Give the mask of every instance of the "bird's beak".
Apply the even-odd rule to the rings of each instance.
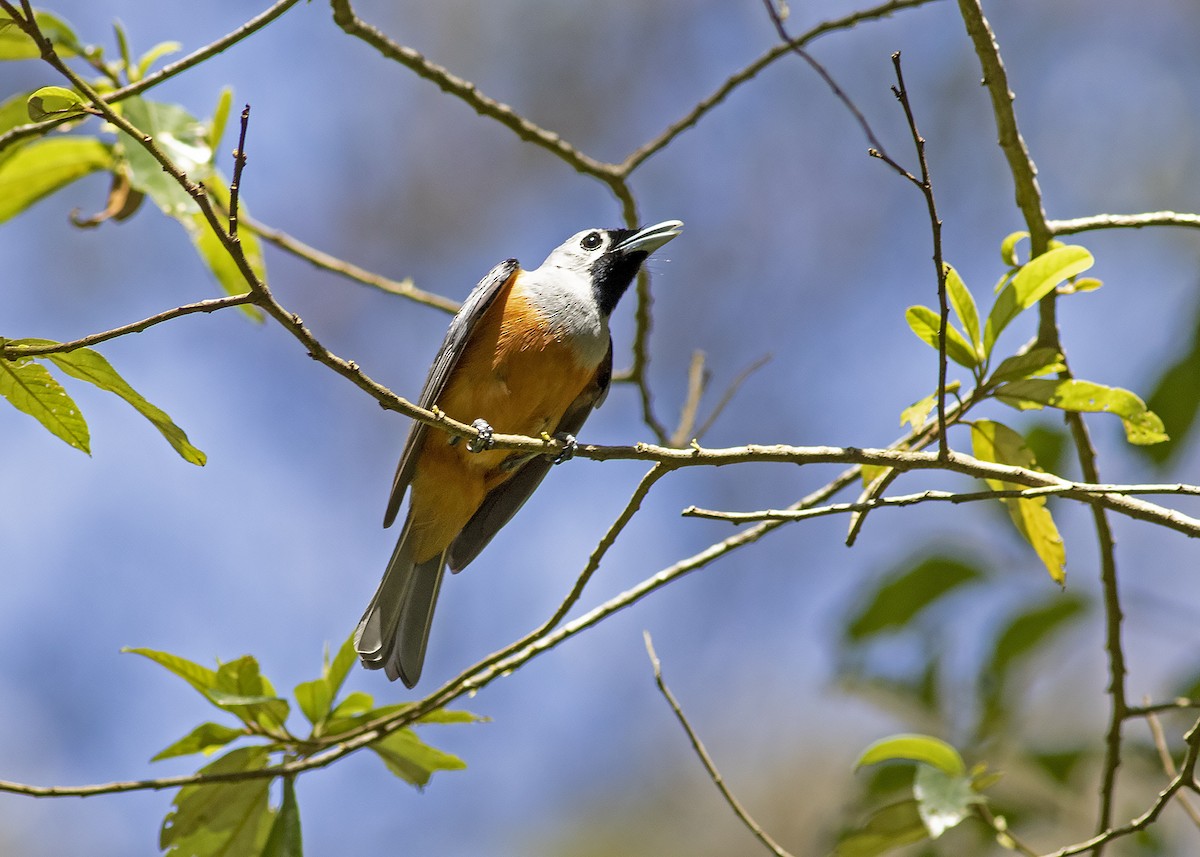
[[[682,221],[670,220],[643,228],[611,248],[611,251],[626,253],[638,251],[648,254],[659,248],[681,233],[683,225]]]

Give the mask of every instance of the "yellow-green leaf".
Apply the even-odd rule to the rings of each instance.
[[[1060,585],[1065,585],[1065,546],[1047,507],[1045,496],[1002,498],[1001,502],[1005,505],[1015,526],[1041,559],[1052,579]],[[982,460],[1032,470],[1039,470],[1036,460],[1021,435],[1001,423],[979,419],[971,424],[974,456]],[[1027,486],[994,479],[986,479],[987,484],[994,490],[1021,490]]]
[[[1004,384],[996,389],[996,394],[1001,400],[1019,407],[1035,407],[1048,406],[1072,412],[1100,412],[1116,414],[1122,421],[1127,439],[1132,444],[1142,445],[1158,443],[1168,439],[1161,420],[1136,394],[1122,388],[1110,387],[1077,379],[1030,379]]]
[[[23,146],[0,163],[0,222],[4,222],[44,197],[95,171],[113,167],[112,148],[93,137],[70,136],[45,139]]]
[[[875,810],[861,826],[844,834],[839,840],[833,852],[833,857],[877,857],[889,851],[930,838],[919,813],[918,802],[914,799],[908,799]]]
[[[1062,354],[1052,347],[1033,348],[1022,354],[1014,355],[1003,360],[986,382],[988,386],[994,386],[1002,383],[1014,381],[1065,370]]]
[[[973,297],[958,273],[950,264],[945,262],[944,266],[948,299],[956,314],[962,323],[965,332],[973,347],[977,352],[981,345],[979,319],[977,307]]]
[[[911,733],[904,733],[887,737],[874,742],[866,748],[855,763],[855,769],[888,761],[903,761],[922,762],[953,776],[963,775],[966,771],[966,765],[958,751],[950,744],[933,736]]]
[[[190,785],[179,790],[161,828],[159,845],[168,857],[192,857],[196,855],[259,855],[267,840],[273,817],[268,804],[270,776],[235,781]],[[269,761],[269,749],[263,745],[234,749],[201,769],[200,774],[222,774],[263,769]]]
[[[26,358],[12,361],[0,359],[0,395],[9,401],[16,409],[32,416],[53,434],[73,447],[90,454],[90,441],[88,427],[79,409],[63,388],[42,365]]]
[[[122,398],[155,427],[185,461],[202,467],[206,460],[205,454],[191,444],[185,432],[175,424],[167,414],[144,398],[125,381],[102,355],[90,348],[81,348],[66,352],[56,352],[46,356],[68,375],[87,382]],[[59,344],[51,340],[39,339],[12,340],[13,345],[49,346]]]
[[[57,86],[46,86],[35,91],[27,98],[27,109],[29,118],[36,123],[46,119],[85,113],[87,109],[87,103],[79,94],[72,90]]]
[[[6,13],[0,11],[0,60],[38,59],[41,55],[37,46]],[[83,49],[69,25],[62,19],[48,12],[39,10],[35,14],[35,19],[42,34],[51,42],[60,58],[67,58],[83,53]]]
[[[918,305],[907,308],[906,321],[917,336],[936,350],[939,348],[940,315],[929,307]],[[974,368],[980,361],[974,349],[953,325],[947,325],[946,352],[949,358],[968,368]]]
[[[1004,263],[1012,267],[1017,267],[1019,262],[1016,250],[1017,245],[1020,241],[1028,238],[1030,234],[1026,231],[1017,231],[1006,236],[1002,243],[1001,250],[1001,257]]]
[[[935,392],[911,405],[902,411],[900,418],[900,425],[910,424],[913,430],[918,430],[924,425],[937,402],[937,393]],[[961,385],[958,380],[947,383],[946,388],[947,395],[957,391]],[[879,470],[887,470],[887,468],[880,466]]]
[[[250,288],[242,272],[202,214],[183,215],[178,219],[190,236],[197,251],[224,290],[230,295],[246,293]],[[265,281],[266,272],[261,243],[257,236],[250,230],[242,229],[238,235],[242,251],[252,271],[260,280]],[[214,174],[206,184],[210,197],[222,208],[227,208],[230,200],[228,188],[218,175]],[[254,320],[262,320],[261,312],[253,306],[242,306],[243,310]],[[238,207],[245,214],[245,205],[241,201]]]
[[[1089,268],[1094,264],[1094,259],[1086,248],[1076,245],[1064,245],[1047,251],[1021,267],[1014,277],[1011,285],[1019,308],[1023,310],[1032,306],[1055,289],[1059,284]]]

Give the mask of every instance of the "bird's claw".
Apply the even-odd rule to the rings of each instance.
[[[477,437],[473,438],[468,442],[467,447],[468,451],[475,453],[479,453],[491,449],[494,444],[494,430],[491,425],[481,418],[473,421],[472,425],[479,433]]]
[[[553,464],[557,465],[569,460],[574,457],[578,447],[577,439],[571,434],[565,432],[555,433],[553,437],[564,445],[563,448],[553,460]]]

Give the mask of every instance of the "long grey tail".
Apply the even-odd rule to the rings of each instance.
[[[363,664],[368,669],[384,669],[390,680],[401,679],[407,688],[415,686],[421,674],[435,606],[444,570],[445,554],[419,564],[412,561],[409,543],[410,522],[406,522],[378,589],[358,625],[354,642]]]

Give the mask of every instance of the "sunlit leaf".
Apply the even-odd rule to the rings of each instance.
[[[238,729],[211,722],[207,722],[198,726],[183,738],[164,749],[151,758],[152,761],[197,753],[203,753],[208,755],[239,737],[243,737],[248,733],[243,729]]]
[[[135,69],[130,69],[130,76],[131,82],[139,80],[144,77],[155,62],[163,57],[179,51],[182,46],[178,41],[166,41],[158,44],[142,55]]]
[[[1046,505],[1046,497],[1001,498],[1017,529],[1034,549],[1054,581],[1060,585],[1065,583],[1065,548],[1061,537]],[[972,423],[973,455],[981,460],[1033,470],[1040,470],[1033,455],[1020,434],[998,422],[979,420]],[[995,479],[986,479],[987,484],[994,490],[1020,490],[1027,486]]]
[[[908,423],[914,431],[919,430],[927,421],[931,412],[935,409],[937,401],[937,393],[935,392],[914,403],[902,411],[900,419],[900,425]],[[961,383],[957,380],[946,383],[946,392],[948,396],[956,391],[961,387]],[[875,466],[880,470],[887,470],[888,468],[881,466]],[[865,482],[866,481],[865,472],[867,466],[863,466]]]
[[[123,399],[154,426],[185,461],[202,466],[206,460],[205,454],[190,443],[185,432],[175,424],[167,414],[140,395],[124,380],[100,353],[88,348],[81,348],[66,352],[49,353],[46,357],[68,375],[92,384]],[[12,344],[43,346],[59,344],[51,340],[37,339],[14,340]]]
[[[1006,236],[1001,245],[1001,257],[1004,263],[1012,267],[1017,267],[1019,264],[1016,248],[1020,241],[1028,238],[1030,234],[1026,231],[1017,231]]]
[[[122,101],[123,114],[138,130],[151,137],[157,147],[193,181],[206,181],[211,173],[212,152],[208,145],[207,128],[179,105],[151,101],[135,96]],[[196,213],[196,203],[180,185],[149,152],[136,142],[122,136],[120,141],[121,149],[127,163],[132,185],[152,198],[166,214],[178,218]]]
[[[939,838],[945,831],[954,827],[973,814],[975,805],[984,802],[984,798],[974,790],[971,777],[965,774],[950,774],[941,769],[925,764],[918,764],[914,780],[913,793],[918,802],[919,814],[932,839]]]
[[[37,46],[5,12],[0,12],[0,61],[5,60],[38,59],[41,55]],[[51,43],[61,58],[67,58],[83,53],[83,49],[71,27],[62,19],[48,12],[39,10],[35,14],[35,19],[41,32]]]
[[[1067,411],[1112,413],[1121,418],[1128,442],[1140,445],[1158,443],[1168,439],[1160,419],[1137,395],[1127,390],[1075,379],[1031,379],[1004,384],[996,390],[996,395],[1003,401],[1020,406],[1048,406]]]
[[[978,351],[981,346],[981,340],[978,311],[973,297],[958,273],[952,266],[947,263],[944,266],[946,278],[947,295],[950,303],[961,322],[968,338],[974,350]]]
[[[883,807],[872,813],[862,826],[843,835],[839,840],[833,852],[833,857],[877,857],[889,851],[930,838],[920,816],[917,800],[906,800]]]
[[[966,765],[958,751],[950,744],[938,738],[926,735],[908,733],[890,736],[874,742],[866,748],[855,763],[856,768],[891,761],[901,761],[922,762],[953,776],[963,776],[966,772]]]
[[[1094,278],[1085,278],[1081,277],[1058,286],[1058,290],[1059,294],[1070,294],[1088,292],[1099,289],[1103,284],[1101,280]]]
[[[858,641],[905,626],[920,612],[958,588],[981,579],[982,575],[977,568],[953,557],[933,556],[924,559],[913,567],[902,566],[886,576],[872,593],[862,593],[860,600],[866,603],[847,619],[845,634],[847,639]]]
[[[1054,248],[1031,260],[1019,269],[1011,283],[1018,308],[1022,310],[1030,308],[1056,288],[1059,284],[1091,267],[1095,263],[1092,255],[1086,248],[1076,245],[1067,245]]]
[[[211,151],[215,154],[219,149],[230,111],[233,92],[230,87],[226,86],[221,90],[209,128],[208,144]]]
[[[6,221],[42,198],[97,170],[110,169],[113,165],[112,148],[95,138],[80,136],[69,136],[39,140],[20,147],[8,157],[0,161],[0,222]]]
[[[146,648],[135,648],[125,647],[120,651],[141,655],[167,669],[184,680],[207,697],[209,692],[216,688],[217,676],[215,671],[189,660],[167,652],[154,650]]]
[[[245,655],[240,658],[219,665],[216,676],[215,688],[208,694],[211,701],[220,707],[233,713],[249,725],[255,724],[267,730],[281,729],[291,708],[286,700],[278,697],[270,681],[261,674],[258,662],[252,655]]]
[[[28,359],[11,361],[0,358],[0,395],[17,409],[35,418],[49,431],[73,447],[90,454],[90,440],[87,424],[77,406],[64,389],[41,364]]]
[[[29,95],[27,101],[27,109],[30,120],[36,122],[57,117],[83,114],[87,112],[87,101],[75,91],[57,86],[44,86]]]
[[[917,336],[936,350],[939,346],[940,315],[929,307],[918,305],[910,307],[906,312],[906,321]],[[946,353],[949,358],[969,369],[979,364],[979,358],[974,349],[954,326],[950,324],[947,328],[946,345]]]
[[[271,829],[273,814],[268,806],[269,776],[228,782],[185,786],[177,794],[160,832],[159,847],[170,857],[230,857],[260,854]],[[220,774],[263,769],[270,759],[267,747],[252,746],[233,750],[201,769],[201,774]]]
[[[1044,347],[1031,349],[1027,352],[1006,358],[992,373],[986,382],[989,387],[1003,383],[1047,374],[1064,370],[1063,355],[1053,348]]]

